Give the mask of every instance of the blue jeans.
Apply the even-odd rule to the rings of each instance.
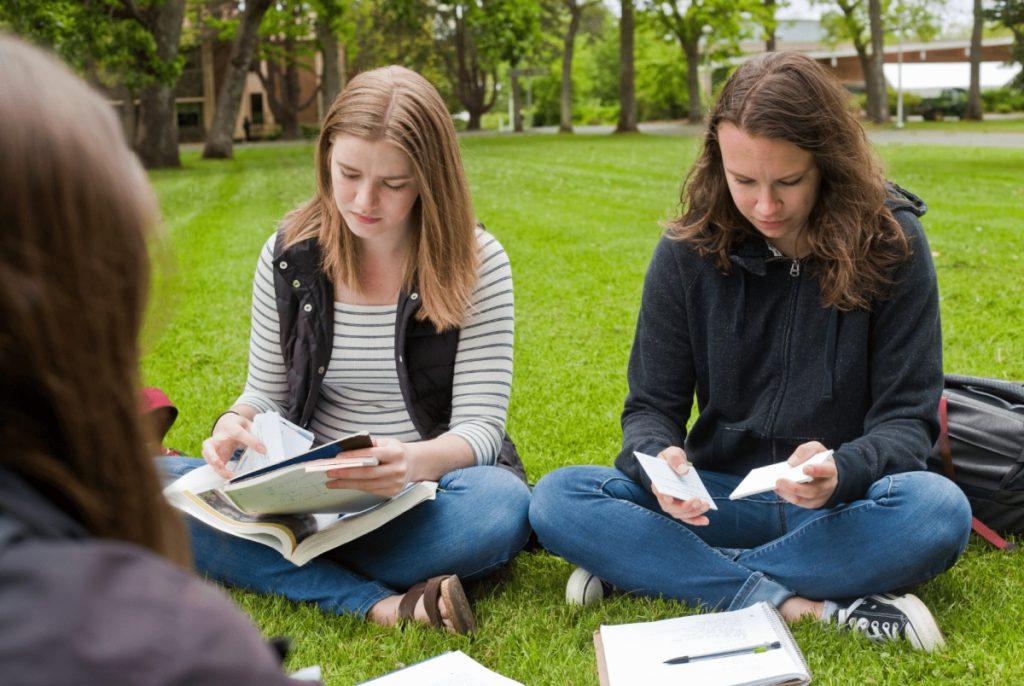
[[[569,466],[545,475],[534,489],[530,507],[530,521],[544,547],[628,593],[661,596],[720,609],[739,609],[765,600],[777,606],[790,597],[839,600],[900,589],[928,580],[952,565],[967,545],[971,519],[969,504],[961,491],[948,479],[925,471],[884,476],[870,487],[864,499],[829,509],[806,509],[789,504],[770,492],[730,502],[728,496],[741,477],[705,471],[700,474],[719,509],[708,512],[709,526],[689,526],[663,513],[652,493],[617,469],[595,466]]]
[[[386,597],[401,593],[416,583],[440,574],[456,574],[465,581],[484,577],[509,562],[526,543],[530,532],[527,516],[530,493],[528,487],[510,471],[497,467],[473,467],[452,471],[440,480],[436,499],[422,503],[382,527],[298,567],[267,546],[222,533],[187,516],[191,537],[194,562],[197,571],[221,583],[262,593],[274,593],[299,602],[313,602],[326,612],[366,615],[372,606]],[[202,460],[169,456],[158,461],[168,476],[174,479],[203,464]]]

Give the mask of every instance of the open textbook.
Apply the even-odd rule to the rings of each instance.
[[[208,525],[226,533],[271,547],[298,566],[323,553],[372,531],[424,501],[435,498],[436,482],[418,482],[410,484],[400,493],[362,511],[349,514],[252,514],[240,510],[223,492],[225,481],[208,465],[202,465],[169,485],[163,493],[172,505]]]
[[[637,684],[648,686],[676,686],[680,684],[699,684],[703,686],[763,686],[810,683],[811,675],[799,647],[776,609],[767,603],[763,602],[738,610],[685,616],[665,620],[619,625],[603,625],[593,634],[601,686],[623,686]]]
[[[344,452],[373,446],[368,432],[353,434],[313,448],[313,435],[274,413],[263,413],[254,416],[252,433],[266,445],[267,453],[259,453],[249,447],[226,465],[233,476],[220,490],[238,509],[251,514],[300,514],[357,512],[384,501],[386,497],[352,489],[327,489],[326,470],[377,465],[376,458],[347,458]]]

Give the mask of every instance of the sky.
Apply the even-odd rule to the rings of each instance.
[[[813,6],[806,0],[789,0],[788,7],[779,10],[778,14],[780,18],[800,19],[817,18],[825,10],[820,6]],[[946,0],[946,13],[949,18],[959,23],[970,23],[973,10],[973,0]]]

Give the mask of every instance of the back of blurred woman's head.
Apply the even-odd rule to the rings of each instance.
[[[110,105],[57,60],[13,37],[0,36],[0,314],[0,465],[18,473],[78,520],[94,535],[140,544],[183,563],[185,559],[181,524],[159,497],[159,480],[148,450],[149,430],[140,417],[138,340],[145,308],[149,269],[147,234],[157,224],[158,208],[148,182],[133,153],[128,149]]]

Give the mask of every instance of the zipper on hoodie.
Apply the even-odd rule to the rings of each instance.
[[[795,278],[800,276],[801,270],[801,262],[799,258],[793,258],[790,267],[789,272],[790,276]],[[785,255],[780,251],[766,239],[766,243],[774,258],[780,259],[787,259]]]
[[[772,435],[777,417],[782,405],[790,379],[790,368],[789,359],[798,299],[801,282],[796,280],[791,282],[789,293],[789,301],[785,318],[783,338],[782,365],[782,374],[779,387],[770,403],[763,429],[766,435]],[[781,261],[790,260],[789,275],[795,279],[801,272],[801,261],[797,258],[789,258],[782,253],[766,239],[766,243],[774,259]],[[773,451],[775,450],[773,441]]]

